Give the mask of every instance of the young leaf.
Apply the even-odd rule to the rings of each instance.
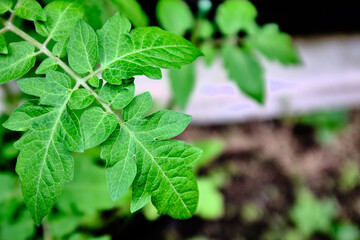
[[[117,122],[115,115],[110,115],[105,112],[99,107],[94,107],[87,110],[83,113],[81,117],[80,122],[81,129],[83,133],[85,141],[85,150],[96,146],[100,144],[106,140],[116,128]]]
[[[159,22],[162,28],[166,30],[174,33],[180,35],[184,35],[186,31],[192,28],[194,23],[194,18],[192,13],[188,5],[184,1],[180,0],[159,0],[156,11]]]
[[[221,4],[218,8],[216,13],[215,20],[221,31],[224,35],[233,35],[237,34],[240,30],[244,30],[248,31],[252,28],[256,18],[257,14],[257,10],[251,2],[247,0],[228,0]]]
[[[291,38],[288,34],[281,32],[276,24],[267,24],[264,26],[254,34],[250,36],[247,40],[247,44],[251,47],[256,49],[262,53],[266,57],[270,60],[277,60],[284,64],[295,64],[300,62],[300,60],[296,48],[292,42]]]
[[[0,14],[2,14],[10,10],[12,6],[12,1],[10,0],[1,0],[0,3]]]
[[[110,83],[117,85],[121,84],[121,79],[127,79],[137,75],[145,75],[153,79],[161,78],[161,72],[159,68],[179,68],[183,65],[189,64],[202,54],[196,47],[186,40],[174,34],[166,32],[155,27],[150,27],[135,29],[130,34],[126,34],[130,28],[129,21],[120,14],[116,14],[106,23],[102,29],[98,31],[98,37],[100,45],[100,61],[104,70],[102,74],[103,78]]]
[[[49,32],[49,37],[57,41],[62,39],[68,37],[74,26],[78,20],[83,17],[83,12],[82,5],[77,0],[73,1],[69,0],[57,0],[48,4],[44,9],[47,19],[45,23]]]
[[[20,3],[20,5],[15,8],[15,14],[21,18],[32,21],[39,20],[44,21],[46,20],[46,16],[41,6],[37,1],[33,0],[21,0]]]
[[[3,34],[0,34],[0,54],[7,54],[8,52],[7,46],[5,38]]]
[[[22,76],[30,70],[34,66],[36,58],[34,54],[35,48],[30,43],[26,42],[14,42],[9,44],[9,53],[6,55],[0,55],[0,84],[7,82]]]
[[[88,81],[88,82],[92,87],[96,88],[100,87],[100,81],[98,77],[96,76],[91,77]]]
[[[169,73],[171,90],[176,104],[183,110],[185,109],[187,105],[195,84],[195,71],[193,63],[185,66],[181,69],[171,69]]]
[[[129,120],[135,117],[139,117],[147,113],[150,109],[152,105],[152,98],[149,92],[145,92],[145,93],[139,95],[134,98],[129,105],[124,108],[122,116],[125,121]]]
[[[34,21],[35,29],[35,31],[39,34],[44,37],[47,37],[49,34],[49,32],[45,24],[41,22],[37,21]]]
[[[83,109],[89,106],[93,103],[95,99],[93,95],[91,95],[89,91],[85,89],[76,89],[72,94],[69,103],[69,107],[72,109]]]
[[[81,74],[91,72],[93,67],[98,61],[98,43],[97,39],[96,34],[92,28],[82,20],[79,20],[75,25],[73,30],[71,33],[67,46],[68,58],[70,66],[73,69],[77,72]]]
[[[225,67],[228,71],[229,78],[235,81],[239,88],[247,95],[255,100],[260,103],[264,103],[265,89],[265,82],[263,78],[263,74],[262,69],[258,61],[249,53],[244,50],[229,44],[225,44],[222,50],[224,61]]]
[[[35,73],[38,74],[44,74],[49,70],[56,70],[57,66],[55,59],[51,58],[48,58],[46,59],[40,64],[38,68],[37,68]]]
[[[128,105],[134,97],[135,91],[135,85],[132,83],[128,84],[123,84],[119,86],[117,86],[109,84],[105,84],[100,93],[100,98],[105,102],[111,104],[114,109],[121,109]]]
[[[34,102],[26,102],[27,106],[18,108],[4,125],[18,131],[29,130],[16,142],[15,147],[19,149],[20,153],[17,162],[16,170],[20,178],[22,186],[22,190],[26,205],[34,219],[37,225],[40,225],[42,218],[48,214],[62,190],[64,183],[70,181],[73,177],[73,159],[70,151],[83,151],[82,137],[77,117],[66,106],[70,96],[71,90],[66,88],[72,85],[71,80],[64,74],[52,71],[48,71],[45,80],[40,80],[44,78],[35,78],[25,79],[18,81],[19,87],[25,92],[36,96],[40,96],[42,102],[48,106],[42,106],[38,105]],[[52,89],[49,94],[44,94],[45,89],[47,90]],[[54,99],[54,95],[63,95],[62,97],[58,96]],[[22,123],[21,119],[26,119],[25,123]]]
[[[137,27],[143,27],[147,26],[149,21],[147,16],[145,12],[142,10],[141,5],[136,1],[138,0],[111,0],[114,5],[117,6],[120,11],[121,12]]]
[[[66,48],[66,47],[68,43],[68,38],[64,38],[55,43],[55,45],[53,47],[52,51],[54,55],[61,58],[65,56],[66,56],[67,53]]]

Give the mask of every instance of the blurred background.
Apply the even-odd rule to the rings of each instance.
[[[302,1],[216,0],[158,0],[88,0],[84,2],[84,18],[94,29],[98,29],[117,11],[123,12],[136,27],[157,26],[186,38],[200,48],[204,54],[198,61],[179,70],[163,71],[163,80],[155,81],[142,77],[136,78],[137,93],[150,91],[154,99],[153,111],[164,108],[185,112],[194,116],[192,124],[179,138],[203,149],[204,154],[195,167],[200,193],[198,212],[192,219],[181,221],[158,215],[151,204],[135,214],[129,213],[130,193],[118,202],[112,202],[107,189],[103,162],[99,157],[100,149],[96,148],[75,156],[75,181],[67,185],[51,215],[37,229],[23,203],[18,178],[14,172],[18,152],[12,145],[20,135],[0,127],[0,240],[45,239],[98,239],[221,240],[360,240],[360,110],[360,16],[355,1],[327,2]],[[4,122],[10,113],[28,97],[20,94],[15,83],[0,85],[0,123]],[[40,40],[31,23],[17,18],[15,23]],[[11,33],[5,34],[6,39],[15,40]],[[43,7],[51,0],[38,1]]]

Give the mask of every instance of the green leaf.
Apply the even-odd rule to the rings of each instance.
[[[73,178],[73,159],[70,151],[83,151],[84,146],[78,120],[75,114],[67,107],[67,103],[70,97],[72,84],[70,78],[64,74],[48,70],[46,78],[31,78],[18,81],[20,89],[26,93],[40,97],[40,104],[45,104],[46,106],[37,105],[37,101],[30,101],[25,103],[12,113],[8,121],[3,124],[13,130],[22,131],[29,130],[16,142],[15,147],[20,150],[17,162],[16,170],[20,178],[22,190],[26,205],[37,225],[40,225],[42,218],[48,214],[60,194],[64,184]]]
[[[76,0],[75,1],[69,0],[57,0],[48,4],[44,9],[47,19],[45,23],[49,32],[49,37],[57,41],[63,38],[67,38],[74,27],[78,19],[82,18],[83,14],[83,9],[81,4]]]
[[[20,5],[15,8],[15,15],[19,16],[21,18],[32,21],[39,20],[44,21],[46,20],[46,16],[41,6],[37,1],[33,0],[21,0],[20,3]]]
[[[0,3],[0,14],[2,14],[10,10],[12,6],[12,1],[10,0],[1,0]]]
[[[288,34],[281,32],[276,24],[266,24],[259,30],[254,34],[249,37],[246,42],[251,47],[256,49],[262,53],[266,57],[270,60],[277,60],[284,64],[295,64],[300,62],[299,56],[297,50],[295,46],[292,42],[291,38]]]
[[[332,221],[336,214],[336,207],[335,202],[331,199],[317,199],[309,190],[305,189],[301,189],[297,194],[295,203],[293,207],[290,212],[290,218],[294,221],[295,225],[299,230],[305,238],[309,238],[313,233],[320,232],[326,233],[331,231],[332,227]]]
[[[198,37],[204,39],[208,39],[212,37],[215,31],[214,27],[210,21],[206,19],[201,19],[197,20],[200,22],[198,24],[199,28]]]
[[[122,116],[125,121],[129,120],[136,117],[139,117],[147,113],[150,109],[152,105],[152,98],[149,92],[145,92],[137,96],[132,100],[130,104],[123,109],[123,113]]]
[[[85,141],[85,150],[96,146],[100,144],[106,140],[116,128],[117,122],[115,115],[109,115],[102,110],[102,109],[98,107],[94,107],[87,110],[83,113],[81,117],[80,122],[81,129],[83,133]]]
[[[133,140],[130,136],[130,133],[123,128],[117,128],[114,132],[109,138],[102,146],[101,156],[106,162],[106,174],[108,187],[110,192],[111,198],[115,201],[121,198],[127,191],[133,182],[135,178],[137,171],[135,160],[135,149],[131,147],[134,146]]]
[[[110,83],[117,85],[121,84],[121,79],[127,79],[137,75],[145,75],[150,78],[155,79],[161,78],[161,72],[159,68],[179,68],[184,65],[189,64],[202,54],[196,47],[186,40],[174,34],[163,31],[156,27],[139,28],[132,31],[131,34],[127,34],[131,27],[129,21],[120,14],[116,14],[106,23],[102,29],[97,32],[100,45],[100,61],[104,70],[102,73],[103,78]]]
[[[34,54],[35,48],[30,43],[26,42],[15,42],[9,44],[9,53],[6,55],[0,55],[0,84],[7,82],[20,77],[26,73],[34,66],[36,58]]]
[[[220,156],[223,152],[225,147],[225,143],[223,140],[215,139],[205,139],[203,140],[199,140],[193,143],[194,146],[199,148],[202,149],[203,153],[202,155],[196,163],[193,170],[197,171],[201,168],[208,165],[210,163]]]
[[[235,35],[241,30],[249,31],[253,28],[257,14],[257,10],[251,2],[246,0],[227,0],[217,8],[216,17],[215,15],[215,20],[221,32],[225,35]]]
[[[222,52],[224,59],[224,65],[228,72],[228,75],[231,80],[234,80],[243,93],[255,100],[259,103],[263,103],[265,95],[265,81],[264,81],[262,68],[258,61],[249,53],[245,50],[229,44],[223,46]]]
[[[221,193],[217,187],[212,181],[211,179],[207,178],[201,178],[197,180],[199,188],[199,205],[197,211],[197,215],[204,219],[211,220],[217,219],[223,216],[225,212],[224,199],[223,195]]]
[[[68,58],[70,66],[73,69],[77,72],[81,74],[87,73],[92,71],[93,66],[98,62],[98,43],[97,39],[96,34],[92,28],[82,20],[79,20],[75,25],[73,30],[71,33],[67,46]]]
[[[96,76],[91,77],[88,81],[88,82],[92,87],[96,88],[100,87],[100,81],[98,77]]]
[[[203,52],[204,56],[204,58],[203,58],[207,66],[211,66],[216,56],[217,50],[214,44],[205,42],[200,46],[200,50]]]
[[[193,64],[189,64],[180,69],[171,69],[169,73],[171,90],[176,104],[178,106],[183,110],[185,109],[187,105],[193,91],[195,83],[195,71],[194,66]]]
[[[35,21],[34,20],[35,29],[37,33],[44,37],[47,37],[49,34],[49,32],[45,24],[41,22]]]
[[[57,64],[55,60],[56,59],[50,58],[48,58],[42,61],[42,62],[36,70],[35,74],[45,74],[47,71],[52,70],[56,70],[57,66]]]
[[[135,85],[132,83],[128,84],[123,84],[119,86],[117,86],[109,84],[105,84],[100,93],[100,98],[105,102],[111,104],[114,109],[121,109],[128,105],[132,100],[134,98],[135,90]]]
[[[66,48],[66,47],[68,43],[68,38],[64,38],[55,43],[55,45],[53,47],[52,51],[54,55],[61,58],[65,56],[66,56],[67,53]]]
[[[72,94],[69,103],[69,107],[72,109],[83,109],[89,106],[94,102],[95,98],[93,95],[91,95],[89,91],[85,89],[76,89]]]
[[[19,88],[25,93],[39,97],[40,97],[40,104],[43,105],[58,106],[62,106],[64,102],[69,100],[69,96],[71,95],[71,88],[74,86],[69,77],[63,74],[51,70],[47,72],[46,78],[37,77],[33,78],[29,78],[22,80],[18,81]]]
[[[131,207],[132,212],[141,208],[147,204],[150,198],[160,214],[167,214],[175,218],[182,219],[188,218],[192,216],[196,210],[198,199],[198,194],[197,185],[192,170],[194,162],[198,159],[201,154],[201,150],[190,146],[183,142],[172,140],[164,140],[176,136],[182,132],[190,122],[192,117],[188,115],[171,111],[165,110],[154,113],[144,118],[138,117],[144,114],[144,111],[136,112],[133,118],[125,123],[120,123],[120,129],[117,129],[114,133],[103,145],[102,156],[107,162],[107,176],[109,188],[111,192],[111,196],[116,199],[128,188],[133,180],[135,167],[133,163],[135,155],[137,171],[132,187],[133,191]],[[137,102],[134,106],[139,106]]]
[[[111,0],[114,5],[117,6],[120,11],[121,12],[137,27],[142,27],[147,26],[149,21],[147,16],[145,12],[142,9],[140,4],[135,0]]]
[[[7,54],[8,52],[7,46],[5,38],[3,34],[0,34],[0,54]]]
[[[173,33],[180,35],[184,35],[186,31],[192,29],[194,22],[194,18],[192,13],[188,5],[184,1],[180,0],[159,0],[156,11],[159,22],[162,28]]]

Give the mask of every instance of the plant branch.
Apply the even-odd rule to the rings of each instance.
[[[6,22],[6,26],[8,26],[9,30],[13,32],[27,41],[37,48],[43,53],[49,57],[54,59],[59,66],[67,73],[76,80],[76,84],[72,91],[78,89],[81,85],[90,92],[105,110],[109,114],[113,114],[117,117],[119,124],[124,120],[120,117],[105,103],[101,100],[99,96],[86,82],[87,80],[101,72],[104,68],[99,68],[87,76],[83,78],[79,76],[65,63],[61,59],[57,57],[48,49],[42,44],[33,38],[10,22]]]

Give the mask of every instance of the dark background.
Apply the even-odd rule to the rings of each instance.
[[[339,1],[315,1],[305,0],[301,1],[297,0],[283,1],[275,0],[271,1],[265,0],[251,0],[258,10],[258,23],[261,25],[265,23],[274,22],[279,24],[281,30],[292,35],[313,35],[339,33],[352,33],[360,32],[360,9],[358,1],[343,0]],[[139,1],[151,19],[155,19],[156,0],[151,1],[147,0],[139,0]],[[221,0],[212,0],[213,4],[212,10],[208,15],[210,19],[213,19],[216,7],[221,3],[225,1]],[[190,5],[194,12],[196,12],[198,0],[184,0]]]

